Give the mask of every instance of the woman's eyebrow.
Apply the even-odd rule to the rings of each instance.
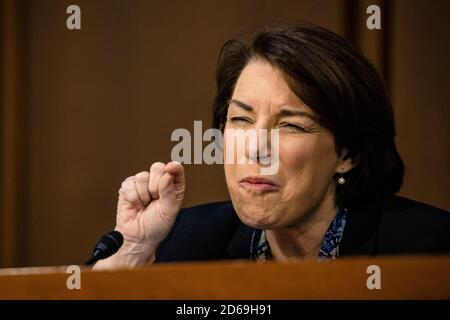
[[[305,117],[309,118],[314,121],[317,121],[317,118],[313,115],[307,112],[299,110],[286,109],[282,109],[278,114],[280,118],[283,117],[292,117],[294,116]]]
[[[229,102],[230,105],[232,103],[239,107],[249,112],[253,112],[254,110],[254,108],[252,106],[245,103],[241,101],[235,99],[231,99]]]

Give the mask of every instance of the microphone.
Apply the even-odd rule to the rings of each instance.
[[[116,253],[123,243],[123,237],[121,233],[117,231],[112,231],[103,235],[97,243],[89,260],[85,261],[85,265],[91,265],[99,260],[104,259]]]

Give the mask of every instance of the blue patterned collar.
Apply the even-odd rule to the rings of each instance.
[[[338,211],[338,212],[329,227],[325,235],[318,257],[319,260],[336,259],[339,255],[339,247],[345,227],[347,218],[347,210]],[[250,253],[251,251],[251,259],[256,260],[263,261],[271,259],[270,247],[266,238],[265,231],[254,229],[252,235]],[[258,237],[259,235],[259,239],[257,242]]]
[[[347,217],[347,210],[338,211],[338,212],[329,227],[325,235],[319,254],[319,259],[323,260],[326,259],[334,259],[339,256],[339,248],[342,238],[346,223]]]

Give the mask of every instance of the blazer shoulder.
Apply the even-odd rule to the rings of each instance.
[[[450,223],[450,212],[440,208],[424,203],[413,200],[405,197],[399,196],[395,196],[386,204],[384,212],[387,213],[385,217],[392,218],[408,218],[409,221],[425,220],[421,222],[436,223]],[[413,219],[410,218],[417,218]]]
[[[450,252],[450,213],[447,211],[434,206],[399,196],[395,196],[385,207],[380,218],[379,231],[378,237],[380,250],[395,253],[431,253]]]

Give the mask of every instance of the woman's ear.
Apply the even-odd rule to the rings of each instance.
[[[351,156],[346,148],[343,148],[336,167],[336,173],[340,173],[341,174],[349,172],[352,169],[358,164],[358,161],[356,156]]]

